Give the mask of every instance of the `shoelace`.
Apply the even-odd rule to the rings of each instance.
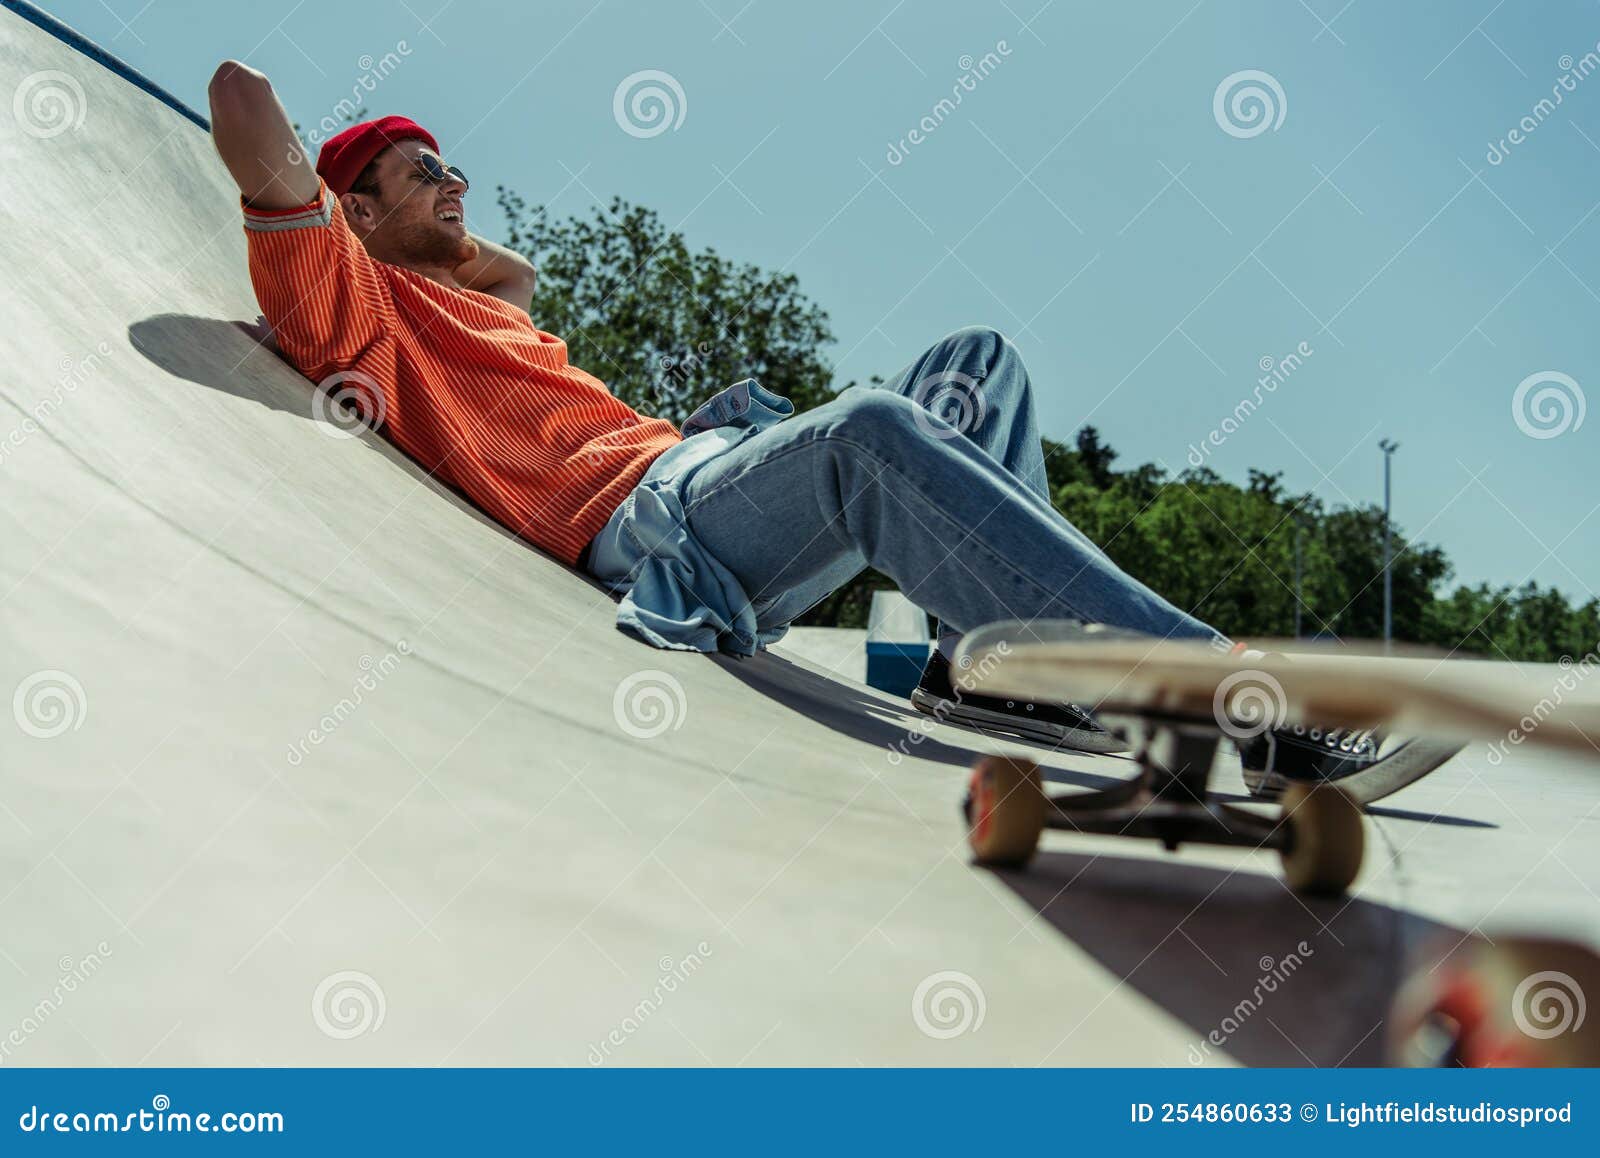
[[[1375,754],[1377,747],[1377,730],[1372,728],[1358,729],[1340,727],[1328,729],[1312,728],[1308,729],[1296,723],[1291,729],[1296,736],[1306,736],[1314,743],[1319,743],[1331,750],[1358,756]],[[1251,650],[1241,641],[1233,644],[1229,651],[1230,655],[1238,656],[1250,654]]]
[[[1376,728],[1357,729],[1340,727],[1328,729],[1312,728],[1308,729],[1296,723],[1292,729],[1294,735],[1307,737],[1314,743],[1319,743],[1330,749],[1353,755],[1366,755],[1376,751]]]

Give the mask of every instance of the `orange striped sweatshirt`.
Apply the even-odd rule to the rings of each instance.
[[[324,184],[316,201],[297,209],[264,212],[244,207],[251,278],[259,304],[283,351],[300,371],[317,382],[382,393],[369,401],[389,438],[426,470],[459,489],[507,528],[572,565],[660,453],[682,440],[678,430],[666,421],[642,417],[611,394],[603,382],[568,362],[566,342],[535,327],[526,311],[478,291],[451,289],[413,272],[371,258],[346,222],[337,200]]]

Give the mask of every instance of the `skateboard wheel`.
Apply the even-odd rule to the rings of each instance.
[[[1280,851],[1285,878],[1294,891],[1333,897],[1344,893],[1359,873],[1364,851],[1364,830],[1362,809],[1346,792],[1332,785],[1291,784],[1282,795],[1283,824],[1288,830],[1288,841]]]
[[[997,867],[1021,867],[1032,858],[1044,826],[1048,801],[1043,790],[1038,766],[1031,761],[990,755],[974,764],[970,780],[966,812],[969,828],[968,839],[977,863]]]

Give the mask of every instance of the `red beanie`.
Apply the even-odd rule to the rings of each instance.
[[[337,196],[345,194],[370,162],[386,147],[407,139],[418,139],[438,153],[438,146],[433,136],[411,119],[401,116],[386,116],[375,120],[356,124],[332,137],[321,146],[315,170]]]

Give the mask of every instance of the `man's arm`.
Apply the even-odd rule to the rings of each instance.
[[[249,206],[262,210],[285,210],[307,205],[317,196],[319,181],[285,111],[264,74],[231,59],[218,67],[209,85],[213,142]]]
[[[360,364],[389,391],[393,367],[384,368],[379,343],[393,320],[393,306],[377,264],[351,231],[331,192],[317,200],[322,185],[266,77],[233,60],[218,67],[209,88],[214,144],[245,199],[243,215],[251,281],[260,307],[281,350],[302,373],[315,380]]]
[[[519,253],[474,235],[479,250],[478,255],[454,269],[454,276],[460,285],[498,298],[525,310],[529,307],[536,284],[536,270],[532,263]]]

